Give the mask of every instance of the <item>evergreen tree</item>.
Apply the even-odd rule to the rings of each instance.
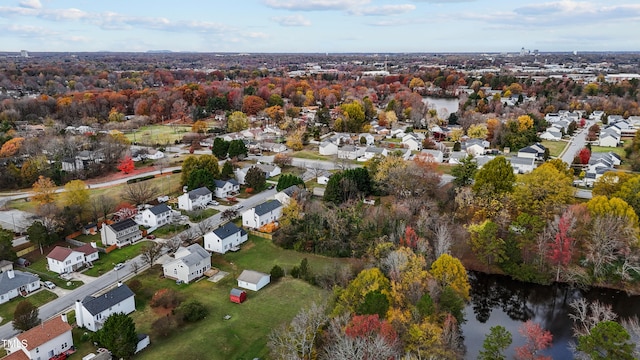
[[[109,316],[100,330],[94,334],[96,340],[103,346],[111,351],[114,357],[119,358],[130,358],[135,352],[138,341],[134,322],[128,315],[121,313],[116,313]]]
[[[276,188],[277,191],[281,191],[291,186],[295,185],[299,185],[300,187],[304,187],[305,185],[303,180],[299,177],[292,174],[284,174],[282,175],[281,175],[278,181]]]
[[[247,155],[248,153],[246,146],[242,140],[232,140],[229,144],[228,152],[228,156],[231,158],[241,158]]]
[[[247,187],[252,188],[256,191],[260,191],[264,189],[266,185],[266,176],[264,172],[259,168],[253,165],[247,172],[245,179],[245,183]]]
[[[221,179],[226,180],[228,180],[234,177],[233,165],[230,161],[226,161],[223,165],[220,175]]]
[[[13,327],[14,330],[18,330],[25,331],[30,329],[41,323],[41,321],[39,318],[39,311],[37,307],[27,300],[22,300],[17,306],[14,312]]]
[[[212,154],[218,158],[221,159],[225,159],[227,156],[228,151],[230,144],[230,143],[219,137],[215,137],[212,148]]]

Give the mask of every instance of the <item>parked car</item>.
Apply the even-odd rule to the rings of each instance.
[[[214,206],[216,206],[220,205],[219,202],[218,202],[214,200],[213,200],[209,202],[211,203],[210,204]]]
[[[44,281],[43,284],[43,286],[49,289],[54,289],[56,286],[56,284],[50,281]]]
[[[147,235],[147,239],[153,240],[156,239],[156,236],[151,234],[149,235]]]
[[[22,258],[18,258],[16,261],[17,265],[21,266],[26,267],[30,266],[31,264],[29,260]]]
[[[122,269],[125,265],[123,263],[119,263],[114,266],[114,270],[118,270]]]

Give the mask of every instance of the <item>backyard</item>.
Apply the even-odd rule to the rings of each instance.
[[[181,141],[184,135],[192,131],[190,126],[172,125],[150,125],[148,126],[144,126],[132,132],[125,134],[125,135],[132,143],[136,143],[150,145],[160,144],[161,145],[174,145],[176,140]]]
[[[332,156],[328,156],[320,155],[319,153],[307,150],[300,150],[302,151],[298,151],[291,154],[292,157],[297,158],[307,159],[314,160],[319,160],[332,161],[334,160]]]
[[[546,140],[541,142],[542,145],[549,149],[549,155],[553,157],[555,157],[559,156],[567,145],[568,143],[564,141],[550,141]]]

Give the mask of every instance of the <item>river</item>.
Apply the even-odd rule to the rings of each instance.
[[[575,299],[584,298],[589,301],[597,300],[612,307],[613,311],[622,319],[640,315],[640,296],[628,296],[625,292],[596,288],[586,291],[571,288],[563,284],[556,284],[545,286],[515,281],[507,277],[470,272],[471,292],[471,300],[465,309],[465,323],[461,325],[467,351],[464,359],[476,359],[486,336],[492,326],[502,325],[512,334],[513,343],[506,353],[508,358],[513,358],[515,347],[524,345],[524,338],[518,333],[518,329],[523,322],[531,319],[553,334],[553,345],[544,354],[556,359],[573,359],[574,357],[569,347],[573,341],[572,332],[572,322],[569,317],[570,310],[569,303]]]
[[[441,118],[447,119],[451,113],[457,112],[459,108],[459,98],[439,98],[428,96],[426,96],[421,99],[429,108],[433,108],[437,110],[438,114]]]

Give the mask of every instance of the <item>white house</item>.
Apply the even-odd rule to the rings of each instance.
[[[238,283],[238,287],[250,290],[257,291],[265,286],[270,283],[270,274],[267,274],[256,271],[250,270],[244,270],[237,279]]]
[[[163,264],[163,272],[165,277],[179,280],[185,283],[188,283],[205,275],[203,274],[211,268],[211,255],[197,243],[186,247],[181,247],[175,252],[174,257],[175,259]]]
[[[248,235],[246,231],[238,227],[233,222],[229,222],[224,225],[204,235],[204,248],[209,251],[223,254],[230,250],[237,249],[238,246],[248,240]]]
[[[536,160],[541,160],[544,158],[544,154],[547,148],[537,142],[536,144],[523,148],[518,151],[517,157],[522,158],[530,158]]]
[[[370,146],[365,149],[363,157],[365,160],[372,159],[374,156],[379,155],[385,157],[389,154],[386,148],[377,147],[373,146]]]
[[[475,157],[485,154],[485,149],[489,147],[489,142],[485,140],[477,139],[469,139],[461,144],[462,146],[462,150],[467,152]]]
[[[5,349],[9,355],[2,359],[13,360],[22,360],[27,359],[40,360],[49,359],[55,356],[68,351],[73,347],[72,328],[68,323],[66,313],[46,321],[31,329],[21,333],[10,339],[5,341]]]
[[[246,227],[257,229],[265,225],[278,220],[282,215],[282,204],[277,200],[271,200],[258,205],[257,206],[246,211],[242,215],[242,224]]]
[[[0,260],[0,304],[7,302],[21,295],[25,296],[34,291],[38,290],[40,287],[40,278],[37,276],[30,273],[13,269],[13,263],[5,260]]]
[[[373,135],[369,133],[362,133],[358,135],[358,143],[362,145],[370,146],[374,145],[375,139]]]
[[[133,291],[126,285],[119,282],[118,286],[98,296],[87,296],[82,301],[76,300],[75,307],[76,320],[78,327],[85,328],[94,332],[100,330],[109,316],[116,313],[129,314],[135,311],[135,300]]]
[[[288,205],[289,202],[291,198],[301,194],[302,191],[306,191],[295,185],[293,185],[275,194],[274,197],[277,200],[283,205]]]
[[[414,133],[408,133],[402,137],[402,144],[406,147],[412,151],[418,151],[422,150],[422,140],[419,135],[418,135]]]
[[[86,265],[89,264],[98,259],[98,251],[94,244],[86,244],[80,247],[72,249],[66,247],[56,246],[47,256],[47,261],[49,270],[60,274],[73,272]]]
[[[354,160],[363,155],[364,155],[364,148],[362,147],[358,147],[351,145],[347,145],[340,147],[338,150],[337,156],[339,159],[343,159]]]
[[[236,169],[234,173],[239,184],[245,184],[245,177],[248,172],[252,167],[256,167],[263,171],[265,175],[266,179],[276,176],[281,174],[281,169],[278,165],[264,164],[257,164],[255,165],[250,165],[240,169]]]
[[[541,140],[560,141],[562,138],[562,134],[560,130],[555,127],[548,127],[540,136]]]
[[[449,158],[448,163],[451,164],[459,164],[463,161],[461,160],[465,158],[470,155],[467,152],[463,151],[453,151],[449,153]]]
[[[444,160],[444,155],[442,151],[438,150],[427,149],[423,149],[422,151],[421,149],[420,155],[424,156],[427,159],[433,159],[432,163],[433,162],[438,163],[442,163]]]
[[[206,187],[201,187],[184,193],[178,197],[178,208],[184,210],[188,211],[192,211],[196,209],[201,209],[205,207],[212,199],[212,192]]]
[[[165,157],[165,154],[161,151],[153,149],[150,149],[146,155],[144,156],[148,159],[155,160],[161,159]]]
[[[172,210],[164,203],[160,204],[144,210],[140,214],[136,216],[136,221],[141,225],[149,227],[159,227],[169,223],[171,218]]]
[[[331,178],[332,173],[328,172],[329,171],[325,171],[323,172],[317,176],[317,183],[320,184],[325,185],[328,183],[330,176]]]
[[[121,247],[134,243],[142,238],[142,234],[137,223],[130,218],[111,224],[103,224],[101,231],[101,241],[105,246],[116,245],[120,248]]]
[[[322,155],[336,155],[338,152],[338,145],[330,141],[324,141],[320,143],[319,148],[319,154]]]
[[[521,157],[507,157],[506,160],[509,161],[513,169],[513,173],[520,174],[528,173],[533,171],[535,167],[535,159],[528,157]]]
[[[215,180],[215,197],[223,199],[236,194],[240,191],[240,184],[234,179],[227,180]]]
[[[599,138],[599,146],[608,147],[617,147],[621,139],[621,138],[620,134],[616,131],[609,128],[606,129],[602,131],[601,132]]]

